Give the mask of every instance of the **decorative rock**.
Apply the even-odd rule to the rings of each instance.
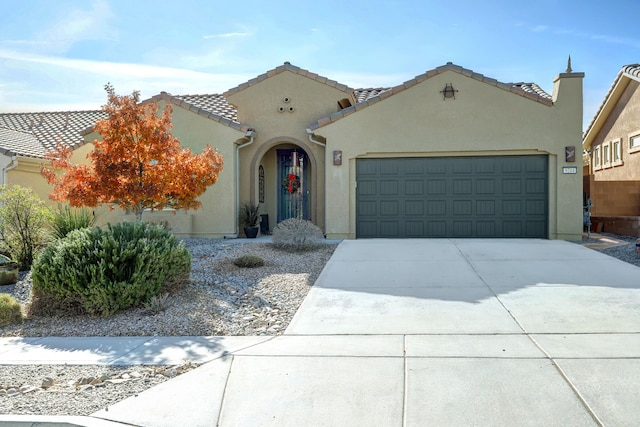
[[[43,379],[41,386],[41,388],[46,389],[52,387],[55,383],[53,379],[49,377],[47,377]]]

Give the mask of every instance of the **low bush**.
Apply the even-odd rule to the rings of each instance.
[[[74,307],[79,303],[88,314],[110,315],[125,308],[143,305],[163,290],[163,285],[173,285],[188,278],[191,266],[191,257],[183,243],[178,241],[171,233],[159,226],[140,222],[110,224],[107,229],[95,228],[85,228],[72,231],[64,238],[55,241],[43,251],[33,264],[32,273],[34,297],[48,301],[53,299],[65,306]]]
[[[247,254],[240,257],[234,260],[235,265],[241,268],[255,268],[260,267],[265,265],[264,259],[258,256],[254,255]]]
[[[306,251],[316,249],[320,244],[324,236],[319,228],[311,222],[306,220],[295,218],[290,218],[281,222],[274,227],[272,235],[272,242],[277,248],[293,252],[298,251]]]
[[[7,294],[0,294],[0,327],[6,326],[12,324],[22,321],[22,314],[20,304],[11,296]]]
[[[49,239],[49,227],[53,214],[42,199],[31,189],[14,185],[0,187],[0,249],[3,253],[7,253],[13,260],[17,261],[21,270],[29,269],[38,253],[45,247]]]
[[[57,212],[54,213],[52,224],[52,238],[59,239],[66,237],[71,231],[84,228],[93,227],[95,223],[95,218],[92,212],[85,208],[73,209],[68,206],[64,206],[64,208],[60,207]]]

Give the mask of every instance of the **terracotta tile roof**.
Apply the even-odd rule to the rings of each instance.
[[[269,77],[279,74],[285,71],[289,71],[314,80],[349,94],[353,93],[354,90],[345,85],[338,82],[319,75],[293,65],[286,61],[284,64],[266,72],[234,88],[231,88],[222,94],[226,97],[256,84],[264,80]]]
[[[583,134],[583,145],[592,130],[611,96],[623,77],[626,77],[640,82],[640,64],[630,64],[622,67],[605,96],[600,106]]]
[[[250,130],[249,126],[243,125],[237,122],[237,112],[236,108],[229,104],[225,97],[219,94],[203,95],[178,95],[174,96],[166,92],[161,92],[161,94],[155,96],[149,100],[157,102],[163,100],[218,122],[243,132]]]
[[[367,89],[356,89],[353,91],[353,95],[357,103],[363,102],[369,99],[379,95],[383,92],[390,90],[390,88],[369,88]]]
[[[0,153],[9,156],[18,155],[28,157],[42,157],[44,152],[42,144],[40,142],[33,134],[6,128],[0,126]]]
[[[91,111],[50,112],[30,113],[0,113],[0,128],[16,132],[5,132],[0,135],[0,150],[4,150],[4,154],[12,154],[43,158],[46,150],[54,148],[58,140],[72,147],[84,144],[83,132],[88,128],[93,127],[97,120],[105,118],[106,114],[99,110]],[[23,135],[31,135],[33,138],[27,138]],[[39,147],[35,146],[35,141],[39,143]]]
[[[552,96],[546,92],[535,83],[519,83],[512,83],[511,86],[522,89],[525,92],[535,94],[543,98],[547,99],[552,100]]]
[[[332,122],[336,121],[348,115],[360,110],[407,89],[419,83],[437,75],[448,71],[452,71],[491,85],[512,93],[528,98],[532,100],[549,106],[553,105],[552,97],[541,89],[539,86],[533,83],[503,83],[483,75],[450,63],[428,71],[409,80],[400,85],[390,88],[380,88],[378,93],[373,96],[373,89],[358,91],[354,91],[354,97],[363,99],[353,106],[346,108],[310,124],[309,128],[313,130]]]

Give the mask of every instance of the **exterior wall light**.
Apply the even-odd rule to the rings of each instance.
[[[443,94],[443,100],[450,98],[456,99],[455,98],[455,93],[459,91],[455,89],[454,89],[452,85],[452,83],[447,83],[442,91],[439,92]]]

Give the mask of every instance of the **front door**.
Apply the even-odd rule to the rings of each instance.
[[[309,220],[309,201],[310,189],[309,174],[309,163],[306,153],[300,149],[288,149],[286,150],[277,150],[278,162],[279,191],[278,194],[278,222],[290,218],[297,218]]]

